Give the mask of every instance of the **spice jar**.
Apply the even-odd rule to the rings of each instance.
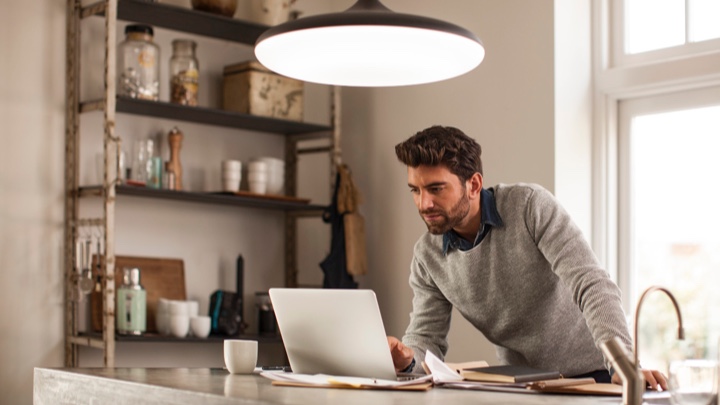
[[[128,25],[125,29],[126,39],[118,45],[117,74],[118,79],[117,88],[118,95],[155,101],[159,100],[159,69],[160,49],[153,41],[153,28],[146,25]]]
[[[123,283],[117,291],[116,316],[116,326],[118,334],[139,335],[146,331],[146,292],[140,283],[140,268],[123,268]]]
[[[171,102],[184,105],[197,106],[199,67],[198,61],[195,55],[196,43],[190,40],[177,39],[172,42],[173,52],[170,62],[170,72],[171,76],[170,87],[171,88],[170,95]]]

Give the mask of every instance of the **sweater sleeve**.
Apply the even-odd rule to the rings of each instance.
[[[529,198],[526,214],[526,224],[539,249],[551,265],[551,267],[571,293],[573,302],[580,308],[597,347],[602,343],[616,336],[624,343],[628,351],[633,351],[625,315],[622,306],[620,289],[609,277],[608,273],[603,269],[581,231],[574,223],[569,215],[550,192],[537,186]],[[611,369],[609,359],[605,358],[606,368]]]
[[[426,350],[430,350],[442,360],[446,354],[448,349],[447,336],[450,325],[452,305],[439,290],[416,256],[412,261],[409,282],[414,294],[412,304],[413,308],[410,317],[410,323],[402,340],[404,344],[413,349],[416,365],[412,372],[423,372],[422,365]]]

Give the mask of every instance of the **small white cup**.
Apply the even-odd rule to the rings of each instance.
[[[193,336],[200,338],[205,338],[209,335],[211,328],[211,318],[208,316],[194,316],[190,318],[190,330]]]
[[[169,327],[171,335],[179,338],[183,338],[187,336],[189,329],[189,320],[190,318],[186,315],[171,315],[169,319]]]
[[[269,171],[268,163],[264,161],[260,160],[254,160],[249,163],[248,172],[250,174],[254,173],[267,172]]]
[[[251,181],[262,181],[267,182],[269,178],[269,176],[267,172],[250,172],[248,176],[248,180]]]
[[[228,339],[224,341],[224,359],[226,367],[231,374],[247,374],[252,373],[256,366],[257,361],[258,347],[257,341],[251,340],[242,340]]]
[[[222,172],[239,172],[241,171],[242,165],[241,161],[235,160],[223,160],[221,166]]]
[[[249,180],[249,189],[251,193],[258,194],[266,194],[267,190],[267,181],[255,181],[251,180],[250,182]]]
[[[223,191],[228,192],[235,192],[239,191],[240,187],[240,183],[241,181],[239,177],[237,178],[229,178],[231,179],[223,178],[222,181],[222,186]]]

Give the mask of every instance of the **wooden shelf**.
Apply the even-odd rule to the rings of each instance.
[[[307,200],[284,196],[262,195],[252,195],[248,193],[242,195],[221,193],[203,193],[158,189],[136,186],[121,185],[116,187],[116,194],[141,197],[222,205],[227,205],[279,210],[290,211],[322,211],[328,207],[322,205],[308,204]],[[102,197],[102,186],[87,186],[79,188],[79,196],[84,197],[91,196]]]
[[[331,126],[258,116],[211,108],[187,106],[166,102],[135,99],[118,96],[116,104],[116,111],[122,113],[170,119],[203,124],[258,131],[283,135],[316,134],[316,138],[326,138],[331,136]],[[80,112],[102,111],[105,103],[99,99],[81,103]]]
[[[249,21],[240,20],[224,16],[146,0],[118,0],[118,6],[117,15],[119,20],[130,21],[168,29],[246,44],[254,45],[258,37],[270,27]],[[103,1],[86,6],[84,15],[104,15]]]
[[[140,342],[185,343],[209,343],[222,342],[226,339],[236,339],[255,340],[261,343],[282,343],[281,335],[269,335],[243,334],[235,336],[217,335],[212,334],[206,338],[201,338],[189,336],[184,338],[179,338],[171,336],[166,336],[155,333],[149,333],[140,336],[115,334],[115,340],[119,342]],[[102,339],[102,334],[98,332],[81,332],[78,336],[94,339]]]

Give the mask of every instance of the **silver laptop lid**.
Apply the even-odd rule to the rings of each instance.
[[[305,374],[324,374],[372,378],[395,379],[396,375],[375,293],[370,290],[278,288],[271,288],[269,292],[288,358],[293,372]]]

